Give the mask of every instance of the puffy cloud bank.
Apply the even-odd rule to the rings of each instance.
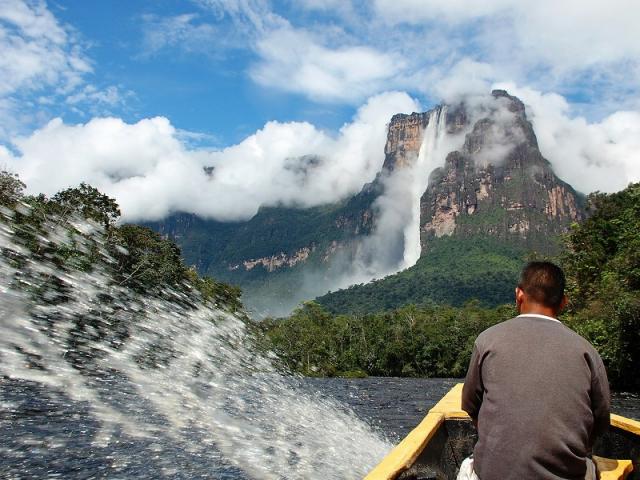
[[[325,132],[306,122],[270,122],[240,143],[218,151],[191,148],[183,140],[183,135],[164,117],[144,119],[132,125],[117,118],[95,118],[85,124],[69,125],[56,118],[30,135],[13,140],[12,150],[0,146],[0,163],[18,173],[31,191],[50,194],[85,181],[117,199],[127,220],[156,220],[178,210],[225,221],[248,219],[262,206],[282,205],[308,207],[339,200],[358,191],[375,177],[383,162],[387,123],[394,113],[420,111],[420,105],[405,93],[388,92],[370,98],[356,113],[351,123],[346,124],[335,134]],[[619,111],[596,123],[572,116],[570,106],[563,97],[509,84],[496,85],[507,89],[524,101],[537,135],[542,153],[550,160],[559,176],[582,192],[619,190],[631,182],[640,180],[640,113],[633,111]]]
[[[498,88],[504,88],[521,99],[526,105],[528,117],[532,122],[542,154],[552,163],[556,174],[583,193],[595,191],[613,192],[624,188],[631,182],[640,181],[640,111],[618,111],[597,122],[589,122],[581,116],[571,116],[571,107],[562,96],[552,93],[544,94],[527,87],[519,87],[513,84],[500,84]]]
[[[367,46],[351,46],[336,48],[329,48],[321,44],[307,32],[287,27],[271,32],[257,43],[257,52],[261,58],[260,62],[251,69],[251,76],[254,81],[263,85],[306,95],[315,100],[324,101],[350,102],[385,88],[384,85],[398,85],[394,78],[407,67],[400,55],[380,52]]]
[[[280,205],[311,206],[335,201],[358,191],[363,184],[372,180],[383,163],[387,124],[393,113],[419,111],[421,107],[405,93],[388,92],[370,98],[356,113],[351,123],[346,124],[333,136],[305,122],[269,122],[261,129],[238,144],[219,151],[193,150],[181,141],[179,133],[166,118],[158,117],[128,124],[117,118],[95,118],[85,124],[68,125],[59,119],[52,120],[43,128],[13,142],[14,153],[5,148],[0,151],[0,162],[20,174],[30,191],[51,194],[64,188],[87,182],[116,198],[122,208],[124,218],[131,221],[160,219],[177,210],[223,220],[249,219],[261,205]]]

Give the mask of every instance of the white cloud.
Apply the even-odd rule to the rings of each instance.
[[[460,100],[464,97],[473,96],[485,96],[489,90],[495,74],[493,67],[486,63],[481,63],[465,57],[449,68],[441,69],[437,67],[433,68],[429,74],[430,81],[429,84],[431,92],[439,98],[448,103],[454,103]]]
[[[71,105],[76,113],[105,113],[105,109],[121,104],[133,93],[114,86],[99,86],[87,83],[86,78],[93,73],[93,67],[76,33],[71,27],[61,24],[48,9],[43,0],[0,0],[0,99],[0,115],[3,119],[0,125],[0,140],[5,140],[18,133],[32,129],[34,125],[41,125],[52,117],[50,111],[57,105]]]
[[[379,48],[368,38],[362,38],[357,32],[351,33],[344,23],[356,25],[356,30],[366,28],[350,2],[337,2],[330,0],[292,2],[291,6],[299,11],[331,13],[338,22],[316,22],[312,15],[308,24],[297,28],[286,18],[274,12],[267,1],[259,0],[238,0],[230,2],[219,0],[196,0],[198,4],[215,14],[218,20],[227,19],[232,25],[231,34],[242,38],[231,43],[251,49],[257,58],[248,67],[249,76],[259,85],[302,95],[319,102],[358,104],[371,95],[385,91],[403,88],[408,84],[415,85],[414,61],[400,50]],[[228,48],[222,44],[211,48]]]
[[[378,14],[386,21],[390,23],[403,23],[418,24],[433,20],[441,22],[454,23],[459,23],[494,14],[515,3],[511,0],[487,0],[480,2],[472,0],[449,0],[445,1],[435,0],[375,0],[375,8]]]
[[[626,187],[628,183],[640,181],[640,111],[618,111],[597,122],[590,122],[582,117],[572,115],[571,107],[564,97],[554,93],[542,93],[528,87],[520,87],[513,84],[498,84],[496,88],[505,88],[512,94],[517,96],[525,103],[528,116],[534,127],[542,154],[551,162],[557,174],[579,191],[587,193],[597,190],[608,192],[616,191]]]
[[[0,49],[3,53],[0,57],[0,95],[12,94],[22,88],[37,89],[49,86],[54,86],[63,91],[67,91],[79,84],[83,76],[92,70],[90,64],[79,50],[78,46],[42,2],[25,2],[17,0],[3,0],[0,4]]]
[[[632,63],[637,65],[640,54],[640,44],[637,40],[637,26],[640,19],[640,3],[634,0],[612,0],[605,3],[597,0],[567,0],[560,2],[553,0],[541,0],[534,2],[524,2],[516,0],[492,0],[480,2],[473,0],[376,0],[375,7],[378,17],[389,25],[408,24],[433,28],[448,28],[452,36],[462,31],[466,38],[466,46],[471,48],[476,59],[507,68],[517,67],[526,73],[530,73],[539,68],[549,69],[552,74],[567,77],[590,68],[605,65]]]
[[[117,86],[110,86],[102,90],[93,85],[89,84],[75,93],[66,97],[66,102],[70,105],[77,105],[83,103],[89,103],[92,105],[99,105],[109,107],[114,107],[122,104],[125,102],[125,98],[134,95],[131,91],[122,92]]]
[[[57,118],[31,135],[14,141],[15,155],[6,150],[0,153],[0,161],[19,173],[31,192],[43,192],[49,194],[84,181],[115,197],[128,220],[159,219],[174,211],[184,211],[225,220],[250,218],[261,205],[291,205],[310,206],[334,201],[356,192],[376,175],[383,162],[387,122],[394,113],[419,110],[420,106],[405,93],[389,92],[371,98],[359,109],[352,122],[344,125],[335,137],[321,131],[308,123],[288,123],[270,122],[240,143],[220,151],[191,149],[181,141],[180,134],[167,119],[159,117],[128,124],[117,118],[96,118],[85,124],[67,125]],[[214,166],[211,176],[204,173],[204,167]]]
[[[352,6],[349,0],[298,0],[292,2],[293,6],[296,6],[304,9],[322,11],[347,9],[352,10]]]
[[[517,21],[525,21],[519,37],[524,51],[533,50],[544,60],[551,62],[555,68],[582,68],[604,62],[612,62],[635,58],[640,55],[640,42],[638,42],[638,21],[640,17],[640,4],[633,0],[613,0],[608,2],[571,0],[562,2],[554,2],[547,0],[542,2],[535,2],[533,9],[521,8],[517,15]]]
[[[347,46],[336,48],[325,47],[307,32],[290,28],[283,28],[270,33],[258,42],[257,51],[261,58],[251,71],[252,78],[260,84],[307,95],[314,99],[333,101],[349,101],[358,100],[379,91],[405,67],[405,63],[401,58],[379,52],[372,48],[360,46]]]
[[[338,18],[343,21],[353,21],[358,19],[358,16],[352,2],[348,0],[293,0],[290,2],[292,7],[313,14],[320,12],[326,15],[330,15]]]
[[[212,55],[220,51],[221,43],[228,44],[226,35],[221,34],[213,25],[199,21],[198,14],[184,14],[168,17],[158,17],[154,15],[143,15],[143,33],[142,56],[151,56],[168,48],[178,47],[188,53],[204,53]]]
[[[251,37],[288,24],[282,17],[274,13],[271,8],[269,0],[192,0],[203,8],[214,13],[218,19],[229,18],[236,29],[239,29],[242,33]]]

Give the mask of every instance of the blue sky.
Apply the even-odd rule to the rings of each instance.
[[[383,159],[384,126],[394,112],[427,109],[439,102],[485,95],[494,87],[505,87],[524,101],[539,138],[542,150],[559,174],[581,191],[612,191],[640,178],[640,44],[636,30],[640,20],[640,4],[633,0],[590,1],[442,0],[281,0],[86,1],[0,0],[0,162],[21,174],[31,190],[48,193],[87,180],[117,198],[130,218],[159,217],[180,209],[218,218],[247,218],[261,205],[284,204],[310,205],[335,200],[354,193],[375,174]],[[290,158],[307,154],[325,158],[312,180],[290,177]],[[202,166],[216,165],[215,178],[201,176]],[[181,179],[182,189],[168,183]]]
[[[238,142],[271,120],[290,121],[310,121],[324,128],[336,130],[354,114],[354,104],[316,102],[301,94],[284,92],[276,88],[265,88],[250,79],[248,71],[258,57],[246,45],[241,48],[217,47],[217,32],[206,32],[202,45],[188,46],[195,33],[187,30],[177,43],[156,47],[152,39],[154,28],[161,28],[162,22],[185,16],[194,16],[189,25],[212,25],[222,33],[235,28],[233,20],[228,16],[193,3],[181,1],[107,2],[50,2],[49,9],[60,21],[74,29],[92,62],[93,70],[89,80],[100,89],[116,86],[122,101],[93,111],[90,107],[77,112],[61,104],[50,112],[71,122],[84,122],[95,114],[116,115],[130,122],[143,118],[158,116],[167,116],[177,128],[209,135],[202,140],[219,146]]]
[[[120,103],[71,110],[62,102],[47,112],[72,122],[83,121],[95,114],[115,114],[128,121],[160,115],[168,117],[177,128],[211,135],[223,145],[238,142],[269,120],[292,121],[309,121],[323,128],[336,129],[348,120],[366,95],[397,88],[407,91],[428,107],[443,97],[440,86],[429,87],[429,82],[440,82],[443,69],[452,70],[460,61],[479,62],[471,75],[483,76],[482,67],[503,69],[506,73],[486,74],[483,83],[489,86],[493,80],[533,83],[539,89],[563,94],[577,111],[597,120],[631,96],[637,105],[638,84],[624,85],[617,81],[615,69],[620,67],[622,74],[626,61],[637,60],[637,52],[592,72],[589,55],[568,72],[553,72],[562,66],[562,54],[556,59],[533,54],[508,64],[509,56],[517,56],[517,51],[497,57],[496,52],[506,47],[498,42],[511,33],[508,27],[492,45],[481,45],[493,23],[500,23],[500,1],[494,10],[466,17],[454,9],[441,13],[442,21],[438,26],[437,12],[422,19],[411,11],[421,2],[408,2],[407,18],[389,18],[387,2],[379,2],[378,8],[364,2],[352,7],[349,2],[285,1],[271,3],[255,1],[124,1],[51,2],[46,4],[61,26],[72,32],[93,70],[85,79],[99,89],[118,88]],[[344,80],[344,89],[351,90],[371,81],[371,88],[365,85],[361,94],[338,96],[286,86],[287,78],[276,81],[257,81],[251,70],[265,61],[257,43],[270,39],[278,29],[292,32],[291,41],[312,35],[307,52],[318,46],[336,51],[360,48],[369,49],[383,61],[389,59],[389,71],[378,75],[365,71],[361,82]],[[251,13],[263,17],[261,26],[250,18]],[[417,75],[417,79],[397,79],[396,75]],[[287,68],[274,69],[274,74],[291,72]],[[403,2],[397,2],[393,10],[403,10]],[[442,42],[434,47],[432,37]],[[424,10],[433,9],[426,1]]]

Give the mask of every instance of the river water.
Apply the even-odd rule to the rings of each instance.
[[[228,462],[217,448],[202,438],[202,448],[194,448],[192,443],[186,444],[170,437],[136,438],[123,431],[113,431],[109,439],[100,439],[101,425],[92,413],[90,406],[70,399],[63,393],[46,390],[31,382],[4,378],[0,383],[0,478],[15,479],[40,478],[185,478],[250,479],[242,470]],[[345,411],[360,418],[387,439],[390,445],[403,437],[423,418],[426,413],[459,379],[373,378],[362,379],[303,379],[305,389],[320,402],[330,400],[344,406]],[[616,393],[613,397],[613,411],[640,420],[640,398],[636,395]],[[112,388],[114,379],[105,379],[101,382],[96,380],[95,388],[107,395]],[[140,405],[135,415],[154,415]],[[315,445],[330,444],[331,438],[313,440]],[[161,422],[161,418],[147,418],[147,422]],[[193,431],[192,436],[203,435],[203,432]]]
[[[307,379],[307,381],[317,389],[349,405],[358,416],[372,425],[394,443],[408,434],[423,418],[431,407],[454,385],[463,381],[463,379],[393,378],[371,377],[362,379]],[[612,412],[640,421],[640,395],[621,392],[612,393]]]

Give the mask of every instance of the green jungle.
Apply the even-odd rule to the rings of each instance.
[[[406,297],[406,291],[394,291],[394,283],[388,282],[385,294],[375,296],[376,289],[357,288],[352,293],[361,297],[347,299],[345,305],[380,309],[369,313],[340,313],[340,297],[332,296],[333,302],[326,306],[308,301],[287,318],[265,320],[260,324],[263,334],[288,367],[305,375],[461,377],[465,375],[474,340],[483,330],[516,314],[513,303],[491,308],[474,299],[456,307],[456,295],[467,294],[449,285],[438,286],[451,292],[447,303],[407,304],[398,308],[384,309],[385,302],[396,303],[398,297]],[[559,255],[549,259],[563,266],[567,277],[567,294],[571,303],[560,320],[592,343],[603,357],[612,385],[617,389],[640,390],[640,378],[629,373],[640,369],[640,183],[636,183],[619,192],[611,194],[593,193],[588,198],[588,220],[572,226],[571,231],[562,238]],[[495,256],[489,243],[473,250],[473,255],[484,257],[485,262],[470,262],[477,267],[466,270],[465,275],[477,278],[477,283],[494,284],[496,297],[511,295],[515,287],[507,273],[514,265],[503,265],[505,256]],[[446,269],[449,261],[454,263],[464,245],[459,244],[442,255],[427,283],[415,275],[416,290],[437,288],[438,270]],[[489,263],[498,261],[495,275],[486,277],[487,259]],[[408,284],[401,276],[395,287],[402,289]],[[520,258],[518,269],[525,265],[527,258]],[[351,288],[341,292],[348,297]]]
[[[175,301],[186,302],[205,301],[241,316],[251,327],[260,346],[277,354],[284,369],[305,375],[358,377],[367,375],[425,377],[464,377],[475,337],[486,328],[516,315],[512,304],[489,307],[475,299],[460,305],[453,296],[441,303],[407,304],[393,308],[385,308],[385,302],[362,298],[355,301],[376,309],[367,313],[341,313],[339,304],[325,306],[315,302],[306,302],[287,318],[270,318],[254,323],[244,313],[240,300],[240,289],[204,276],[184,264],[178,246],[146,227],[128,224],[116,225],[121,212],[115,201],[87,184],[60,192],[52,197],[25,195],[25,184],[15,174],[0,172],[0,199],[3,221],[17,243],[34,258],[46,258],[62,270],[89,270],[106,264],[114,283],[128,287],[142,296],[170,297]],[[640,390],[640,378],[632,373],[640,369],[640,182],[612,194],[594,193],[587,198],[589,217],[563,237],[560,253],[552,259],[562,265],[567,275],[569,307],[560,319],[568,326],[589,340],[599,351],[607,367],[612,386],[619,390]],[[78,217],[99,224],[104,231],[104,242],[90,241],[87,249],[85,235],[74,222]],[[65,303],[65,285],[53,279],[45,291],[33,291],[42,301]],[[497,290],[515,287],[499,274],[488,277],[480,271],[467,271],[466,275],[477,276],[479,282],[496,284],[496,296],[505,295]],[[95,334],[117,343],[119,335],[126,335],[126,325],[93,325]],[[64,227],[69,239],[43,247],[38,238],[53,227]],[[18,270],[28,259],[26,253],[3,249],[2,254]],[[474,252],[482,259],[492,257],[491,244],[486,244],[483,251]],[[421,278],[415,278],[415,288],[437,288],[435,273],[429,285],[419,285]],[[395,306],[407,293],[389,291]],[[92,355],[79,348],[78,367]],[[77,329],[86,331],[90,326],[85,319],[77,318]],[[446,256],[441,264],[437,268],[446,268]],[[101,260],[107,251],[109,262]],[[168,292],[182,292],[180,298]],[[29,288],[26,280],[22,288]],[[117,304],[117,299],[106,300]]]

